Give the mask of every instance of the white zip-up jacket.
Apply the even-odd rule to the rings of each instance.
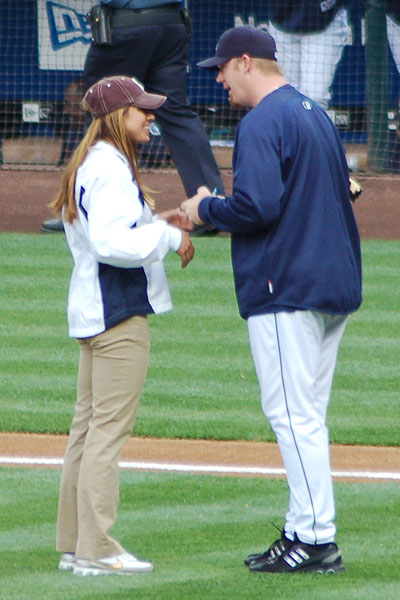
[[[91,149],[76,174],[75,195],[79,216],[71,224],[64,221],[66,237],[74,262],[68,297],[68,314],[69,336],[77,338],[84,338],[96,335],[132,316],[166,312],[172,308],[172,304],[162,260],[170,250],[178,251],[182,240],[182,234],[180,230],[153,216],[132,173],[127,160],[113,145],[100,140]]]

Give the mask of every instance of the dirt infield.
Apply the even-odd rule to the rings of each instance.
[[[166,461],[195,464],[220,464],[281,467],[281,460],[275,444],[240,442],[214,442],[179,440],[155,440],[132,438],[124,449],[123,459]],[[58,188],[61,175],[61,171],[12,170],[0,169],[0,232],[40,232],[40,226],[43,221],[53,216],[47,206]],[[362,239],[400,239],[400,178],[393,176],[357,176],[365,191],[354,207]],[[332,468],[336,470],[358,470],[399,472],[400,458],[400,448],[378,448],[334,446],[332,450]],[[18,435],[0,432],[0,454],[10,456],[63,456],[66,440],[66,436],[43,436],[32,434]],[[182,184],[175,170],[144,173],[144,182],[157,193],[155,197],[159,211],[178,206],[185,196]],[[232,172],[224,169],[223,176],[227,194],[232,190]]]
[[[40,232],[40,226],[43,221],[53,216],[47,205],[56,193],[60,181],[61,171],[6,170],[0,169],[0,192],[1,196],[0,215],[0,232],[10,231],[19,232]],[[400,178],[395,176],[369,176],[359,175],[358,178],[364,189],[362,196],[355,204],[354,208],[362,239],[400,239]],[[175,170],[146,172],[143,179],[151,189],[156,191],[155,197],[159,211],[178,206],[185,197],[184,188]],[[232,171],[222,170],[227,194],[232,190]]]
[[[255,467],[275,469],[279,469],[283,467],[280,455],[276,444],[259,442],[187,440],[157,439],[132,437],[124,447],[122,459],[126,461],[143,461],[148,463],[204,466],[231,466],[251,468]],[[388,447],[369,447],[336,445],[331,447],[331,462],[332,470],[338,472],[400,473],[400,448]],[[34,458],[62,458],[67,442],[67,436],[28,434],[0,433],[0,465],[2,461],[1,457]]]
[[[0,169],[0,193],[1,197],[0,214],[0,232],[12,231],[14,232],[39,233],[41,224],[44,220],[54,217],[48,205],[53,198],[59,186],[62,172],[58,170],[46,171],[38,171],[8,170]],[[155,191],[154,197],[159,211],[175,207],[179,205],[185,197],[184,189],[176,170],[144,173],[144,182],[150,189]],[[231,188],[232,175],[228,171],[224,176],[224,182],[228,192]]]

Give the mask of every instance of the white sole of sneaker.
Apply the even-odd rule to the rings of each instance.
[[[152,566],[146,567],[131,571],[114,569],[105,568],[87,567],[79,567],[75,566],[73,569],[73,574],[77,576],[105,576],[112,575],[127,576],[136,574],[141,573],[152,572],[155,568]]]
[[[58,565],[58,569],[62,571],[72,571],[74,567],[74,562],[68,561],[61,559]]]
[[[62,571],[72,571],[74,567],[73,564],[63,562],[58,565],[58,569]]]
[[[74,568],[73,570],[73,574],[77,576],[92,576],[119,575],[126,575],[126,573],[112,572],[107,570],[87,569],[78,569]]]

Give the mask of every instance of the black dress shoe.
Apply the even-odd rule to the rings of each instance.
[[[60,219],[50,219],[42,223],[41,227],[41,231],[45,233],[60,233],[64,232],[64,228],[63,221]]]
[[[190,233],[191,237],[210,236],[215,236],[219,234],[221,232],[213,225],[209,224],[205,224],[203,225],[194,225],[194,229]]]

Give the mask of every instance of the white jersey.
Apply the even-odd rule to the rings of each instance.
[[[75,187],[75,195],[79,217],[70,224],[64,220],[65,232],[74,263],[68,298],[68,314],[69,336],[79,338],[91,337],[132,316],[166,312],[172,308],[172,304],[162,260],[170,250],[178,251],[182,238],[181,231],[154,217],[145,201],[126,159],[113,145],[100,140],[91,149],[77,172]]]

